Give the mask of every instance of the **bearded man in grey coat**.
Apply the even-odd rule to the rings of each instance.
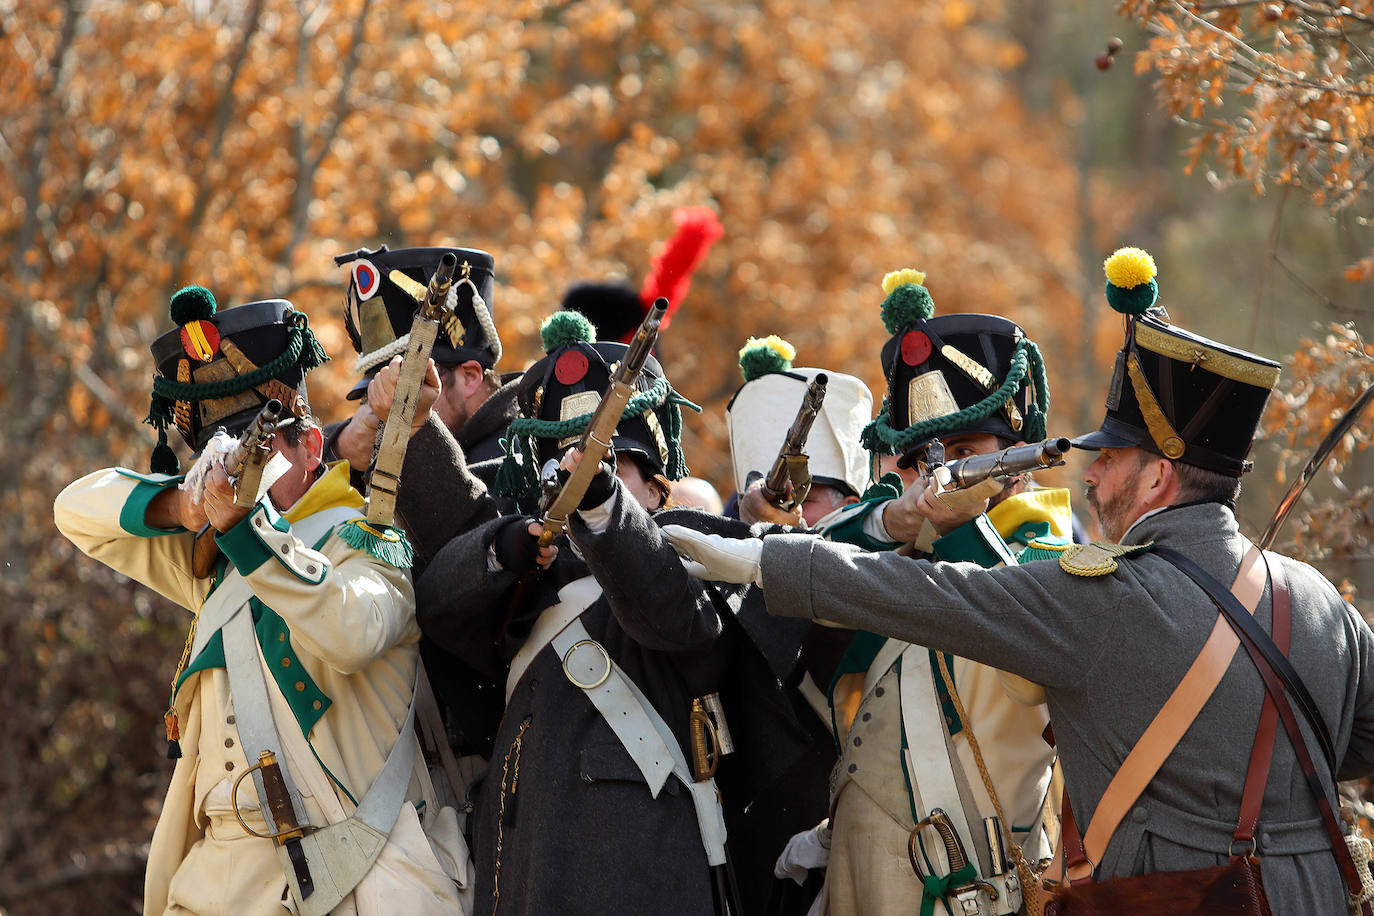
[[[1156,303],[1153,262],[1136,248],[1126,264],[1109,259],[1108,303],[1129,316],[1102,427],[1074,442],[1099,454],[1082,477],[1108,543],[1068,547],[1058,559],[988,570],[964,563],[932,563],[888,553],[869,553],[807,535],[785,534],[752,541],[726,541],[667,526],[664,533],[712,579],[759,582],[773,613],[828,621],[885,634],[979,661],[1043,684],[1076,822],[1087,832],[1107,786],[1206,642],[1219,614],[1210,597],[1157,549],[1172,547],[1226,585],[1234,580],[1251,545],[1238,529],[1233,506],[1260,414],[1280,371],[1277,364],[1176,328]],[[1094,867],[1094,879],[1225,865],[1233,850],[1246,775],[1266,688],[1244,652],[1236,652],[1212,696],[1114,831]],[[1311,693],[1334,746],[1335,773],[1313,754],[1328,803],[1335,804],[1335,781],[1374,773],[1374,635],[1365,621],[1316,570],[1301,562],[1269,554],[1273,574],[1284,573],[1291,598],[1291,662]],[[1287,734],[1278,729],[1252,842],[1274,915],[1346,913],[1346,887],[1316,803]],[[953,519],[932,485],[920,502],[937,531]],[[1264,585],[1253,618],[1268,632],[1272,624],[1272,581]],[[1313,735],[1305,722],[1300,727],[1310,747]]]

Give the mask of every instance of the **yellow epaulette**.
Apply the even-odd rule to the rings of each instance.
[[[1118,569],[1117,558],[1134,556],[1149,551],[1153,546],[1153,542],[1137,545],[1123,545],[1102,541],[1096,541],[1087,545],[1074,544],[1066,548],[1059,556],[1059,563],[1062,569],[1070,574],[1082,577],[1096,577],[1111,574]]]

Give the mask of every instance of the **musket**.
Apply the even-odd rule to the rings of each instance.
[[[1267,549],[1272,543],[1300,497],[1335,447],[1357,421],[1374,398],[1374,384],[1371,384],[1354,402],[1326,435],[1305,466],[1302,472],[1293,482],[1279,504],[1272,519],[1258,543],[1260,549]]]
[[[789,511],[805,502],[812,483],[808,457],[803,451],[811,428],[825,398],[828,379],[825,373],[818,373],[808,385],[797,413],[788,431],[778,455],[764,481],[762,494],[769,503],[785,511]]]
[[[540,523],[544,528],[538,540],[538,548],[548,547],[566,528],[569,515],[576,509],[599,469],[602,460],[611,449],[612,438],[630,398],[634,393],[639,376],[656,340],[659,328],[668,306],[668,299],[661,297],[656,299],[635,334],[623,359],[618,363],[606,390],[576,446],[583,453],[578,466],[560,485],[550,485],[546,489]],[[497,643],[503,640],[506,626],[526,603],[542,569],[537,566],[523,573],[514,588],[502,624],[497,631]]]
[[[443,319],[448,311],[448,297],[457,263],[457,256],[450,252],[444,254],[423,295],[417,297],[420,304],[411,328],[392,405],[385,424],[379,432],[376,453],[370,478],[367,523],[375,528],[390,526],[394,519],[397,492],[413,421],[431,353]]]
[[[266,403],[225,458],[223,465],[225,471],[235,483],[235,505],[250,509],[259,498],[264,470],[272,456],[270,443],[281,418],[282,402],[274,398]],[[193,546],[192,561],[193,574],[200,579],[212,575],[220,551],[211,533],[211,526],[207,523],[196,535]]]
[[[582,455],[578,466],[553,494],[540,520],[544,530],[539,539],[539,547],[548,547],[566,528],[569,515],[576,509],[599,469],[601,461],[612,450],[612,438],[629,400],[636,391],[636,384],[656,340],[659,327],[668,307],[668,299],[661,297],[655,300],[611,377],[609,384],[577,445]]]
[[[943,460],[943,445],[939,450],[939,461],[927,462],[944,491],[966,489],[988,479],[1006,481],[1027,473],[1059,466],[1065,463],[1063,457],[1071,447],[1070,439],[1063,437],[1047,438],[1040,442],[1010,447],[997,452],[970,456],[945,464]]]

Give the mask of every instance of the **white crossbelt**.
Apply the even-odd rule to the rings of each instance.
[[[917,816],[928,816],[932,807],[940,807],[948,816],[971,862],[978,866],[980,878],[996,884],[1000,890],[995,904],[979,893],[977,901],[980,913],[1014,913],[1020,908],[1021,896],[1014,871],[1007,876],[987,877],[985,867],[979,865],[979,850],[966,813],[953,763],[954,750],[948,741],[948,729],[937,696],[929,648],[911,645],[902,652],[899,685],[903,727],[907,740],[904,755],[909,782],[921,808]],[[934,857],[946,874],[950,867],[942,844],[934,843]]]
[[[572,581],[558,591],[559,602],[543,611],[510,666],[506,689],[507,701],[537,652],[551,645],[573,685],[581,687],[608,724],[643,775],[655,799],[670,775],[676,775],[691,795],[709,865],[724,865],[725,824],[715,779],[695,782],[676,738],[652,704],[625,673],[611,661],[603,646],[591,639],[579,617],[601,594],[601,587],[591,575]],[[581,647],[588,663],[601,664],[600,670],[583,672],[589,676],[573,682],[568,656],[572,649]]]
[[[295,870],[283,845],[276,850],[301,914],[321,916],[333,910],[362,880],[383,848],[404,802],[414,763],[414,726],[416,695],[414,689],[406,718],[382,768],[353,814],[340,822],[306,834],[300,840],[315,888],[309,897],[302,898]],[[230,618],[220,627],[240,744],[252,764],[263,749],[276,755],[299,827],[309,827],[308,817],[289,770],[271,708],[268,688],[254,626],[244,597],[228,613]],[[253,773],[264,820],[276,830],[259,769]],[[320,517],[315,515],[292,528],[298,536],[323,536],[320,526],[304,524]],[[223,586],[247,587],[237,572]]]
[[[669,775],[676,776],[690,792],[709,866],[724,865],[726,830],[719,794],[713,777],[699,782],[693,779],[685,757],[672,731],[649,700],[589,634],[579,618],[564,628],[551,642],[552,648],[563,661],[569,680],[584,691],[630,755],[648,783],[652,796],[657,797]],[[583,650],[578,657],[573,650]]]
[[[508,704],[517,685],[534,657],[601,595],[601,589],[595,578],[589,575],[566,584],[558,592],[558,602],[542,611],[526,640],[510,663],[506,686],[506,700]]]

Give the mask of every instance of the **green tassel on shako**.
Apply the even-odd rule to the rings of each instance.
[[[167,428],[173,419],[173,402],[155,393],[151,396],[149,412],[143,422],[152,426],[157,430],[158,440],[150,458],[150,472],[172,475],[179,473],[179,461],[175,452],[168,443]]]
[[[399,569],[407,569],[412,566],[414,557],[413,549],[402,529],[390,526],[375,527],[363,519],[356,519],[339,527],[336,532],[345,543]]]

